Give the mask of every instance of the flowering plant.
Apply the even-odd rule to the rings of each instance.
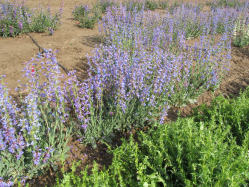
[[[241,47],[248,46],[249,44],[249,30],[248,21],[243,15],[243,19],[238,19],[240,20],[236,21],[233,34],[233,44],[236,46]]]
[[[30,66],[31,62],[28,62],[24,71],[26,71],[25,75],[30,83],[24,86],[29,93],[23,98],[20,91],[21,107],[8,95],[8,91],[3,82],[3,75],[1,78],[2,84],[0,84],[0,125],[0,176],[6,181],[14,182],[19,181],[25,182],[26,179],[30,179],[35,176],[42,174],[45,169],[52,164],[52,166],[56,171],[57,167],[55,163],[59,159],[61,155],[65,155],[69,150],[71,148],[66,145],[72,131],[73,125],[72,123],[70,127],[65,127],[62,122],[66,117],[65,110],[59,110],[55,111],[49,102],[48,98],[44,98],[45,94],[42,88],[45,84],[42,86],[39,85],[39,75],[34,69],[30,70]],[[48,80],[52,81],[52,77],[55,72],[56,75],[56,69],[52,68],[50,73],[48,76]],[[54,59],[53,55],[49,52],[43,54],[49,59]],[[50,91],[56,94],[55,90],[48,90],[47,94]],[[59,105],[60,101],[56,100],[55,103]],[[61,111],[63,112],[64,116],[61,116]],[[32,67],[36,66],[32,63]],[[55,89],[57,84],[55,83]]]

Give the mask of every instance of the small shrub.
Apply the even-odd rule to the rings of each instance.
[[[30,93],[24,97],[20,94],[20,102],[21,107],[18,107],[16,103],[12,98],[8,96],[8,91],[3,82],[3,77],[0,77],[1,82],[0,87],[0,128],[0,174],[1,178],[0,182],[0,186],[4,185],[8,181],[12,183],[23,182],[36,176],[43,174],[50,165],[57,171],[57,165],[55,164],[63,154],[65,157],[70,148],[67,145],[68,140],[71,136],[72,130],[75,124],[71,121],[69,127],[68,127],[63,124],[68,118],[68,112],[63,102],[62,93],[64,91],[58,91],[60,81],[55,81],[58,77],[58,67],[51,68],[52,66],[56,66],[56,62],[52,60],[56,57],[52,53],[47,52],[43,55],[46,56],[46,64],[42,67],[48,70],[46,76],[49,82],[53,84],[52,88],[45,88],[47,84],[39,85],[38,81],[39,77],[36,71],[32,72],[30,71],[31,61],[27,62],[26,66],[23,71],[25,71],[25,75],[29,83],[25,89]],[[54,99],[45,96],[51,93],[52,93],[61,99]],[[54,105],[50,103],[54,100]],[[37,61],[41,60],[39,57]]]
[[[243,6],[244,3],[243,3],[238,0],[219,0],[216,2],[215,3],[217,6],[222,8],[227,7],[235,8],[237,6],[239,7]]]
[[[107,6],[108,7],[110,7],[117,4],[117,3],[112,0],[99,0],[97,3],[97,5],[101,7],[101,11],[102,13],[106,13]]]
[[[52,31],[57,29],[61,23],[59,21],[61,17],[62,13],[62,7],[60,8],[60,12],[52,16],[51,14],[50,7],[49,7],[45,12],[41,6],[41,9],[35,12],[35,10],[31,10],[22,3],[23,4],[12,4],[7,1],[0,1],[0,36],[5,37],[14,37],[23,33],[28,32],[44,32],[50,29],[50,33],[52,33],[51,30],[52,28]]]
[[[192,116],[196,119],[194,120],[198,122],[202,121],[204,123],[208,123],[206,122],[210,121],[213,117],[216,122],[216,123],[225,127],[226,126],[231,126],[231,132],[232,136],[236,139],[236,143],[241,146],[244,142],[246,135],[249,131],[249,96],[249,87],[247,87],[247,88],[242,95],[236,99],[229,100],[224,98],[223,96],[216,97],[212,102],[210,108],[209,106],[208,108],[206,104],[203,104],[197,107],[193,110]]]
[[[82,178],[74,175],[75,167],[72,168],[72,172],[68,174],[64,174],[64,178],[60,181],[57,177],[57,187],[69,185],[80,186],[174,186],[230,186],[234,187],[241,186],[246,186],[249,179],[249,159],[248,155],[249,129],[244,129],[245,139],[241,146],[237,144],[235,140],[231,135],[233,132],[233,127],[223,119],[219,118],[219,124],[214,116],[221,116],[221,112],[211,111],[210,114],[212,116],[209,120],[196,122],[194,117],[182,119],[179,118],[177,121],[170,124],[159,125],[155,124],[146,132],[138,132],[140,145],[134,142],[132,133],[128,142],[122,138],[122,145],[114,149],[107,144],[109,150],[108,153],[113,154],[113,158],[112,163],[108,170],[98,171],[96,163],[94,165],[93,174],[87,176],[87,167],[82,173]],[[243,99],[233,103],[229,110],[222,110],[223,114],[230,116],[232,109],[238,107],[237,111],[247,106],[248,110],[248,95],[247,100]],[[246,114],[248,119],[248,111],[241,113],[235,112],[232,116],[237,119]],[[221,107],[228,105],[224,103],[219,103]]]
[[[159,0],[159,6],[163,9],[169,8],[168,7],[169,5],[167,1],[163,0]]]
[[[180,6],[179,2],[175,1],[171,2],[174,4],[172,4],[168,7],[168,11],[172,14],[174,13],[174,9],[175,11],[179,6],[180,8]]]
[[[75,18],[75,20],[78,20],[80,22],[78,26],[82,28],[88,28],[93,29],[95,25],[96,22],[101,18],[101,14],[103,10],[104,9],[101,9],[100,5],[95,6],[94,5],[92,9],[91,6],[87,5],[86,4],[84,7],[83,2],[81,6],[76,6],[74,10],[73,9],[73,14]]]
[[[150,10],[154,11],[155,10],[159,7],[158,6],[157,2],[151,0],[147,0],[145,3],[145,7]]]
[[[245,19],[241,19],[243,20],[238,20],[235,24],[233,35],[233,44],[238,47],[242,47],[247,46],[249,45],[249,28],[248,24],[247,24]]]
[[[127,10],[126,8],[127,11],[135,12],[139,12],[145,9],[145,2],[136,0],[133,0],[129,1],[124,1],[123,5],[126,6]]]

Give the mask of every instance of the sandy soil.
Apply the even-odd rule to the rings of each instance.
[[[57,30],[51,37],[46,33],[32,33],[30,34],[41,47],[49,49],[58,50],[57,57],[58,62],[68,69],[71,70],[75,68],[78,72],[79,78],[84,79],[86,76],[87,65],[86,54],[91,52],[94,48],[96,44],[99,44],[98,37],[98,29],[97,24],[94,30],[78,28],[76,24],[78,22],[73,19],[72,12],[75,6],[84,3],[92,4],[94,1],[65,0],[63,10],[63,18],[60,20],[63,22],[59,30]],[[21,85],[27,81],[22,77],[23,73],[21,71],[24,67],[23,63],[28,61],[36,55],[39,49],[27,35],[22,35],[15,38],[0,38],[0,75],[4,74],[7,76],[4,80],[8,83],[7,86],[13,91],[18,85],[18,80],[20,80]],[[249,47],[240,48],[232,47],[232,56],[230,69],[229,73],[221,84],[220,88],[215,93],[216,97],[220,92],[226,97],[229,95],[238,96],[240,89],[245,89],[249,84]],[[84,159],[77,170],[77,173],[84,169],[86,165],[92,166],[94,160],[98,163],[100,169],[104,166],[111,164],[112,156],[106,153],[106,146],[99,144],[97,149],[93,150],[88,147],[82,146],[77,141],[70,139],[69,146],[73,145],[78,150],[69,155],[75,155],[76,157],[71,156],[65,161],[71,163],[66,165],[67,170],[72,164],[73,159],[76,161],[84,157]],[[212,95],[210,92],[203,94],[198,98],[198,103],[194,104],[190,104],[186,107],[181,109],[173,107],[169,110],[169,115],[166,121],[173,121],[177,119],[177,110],[182,111],[182,117],[187,116],[191,111],[193,107],[203,103],[210,103],[212,99]],[[33,180],[30,186],[52,186],[55,181],[55,173],[50,167],[46,174]],[[35,0],[27,0],[26,4],[31,7],[39,6],[39,2],[43,7],[47,7],[50,3],[52,10],[58,12],[63,0],[45,0],[41,1]],[[117,134],[117,135],[113,144],[121,144],[120,137],[127,137],[126,132]],[[208,7],[205,7],[205,11],[208,11]],[[85,153],[89,156],[84,156]]]

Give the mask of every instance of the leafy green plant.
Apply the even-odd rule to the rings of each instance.
[[[249,159],[248,155],[249,131],[248,125],[249,119],[249,86],[237,99],[230,100],[220,96],[214,99],[210,107],[204,105],[194,108],[193,117],[189,117],[184,119],[178,118],[178,120],[170,124],[159,125],[155,124],[146,132],[138,132],[139,144],[133,140],[133,135],[130,136],[129,141],[122,139],[122,145],[113,149],[109,144],[105,143],[109,149],[108,153],[113,154],[113,158],[112,165],[106,170],[98,171],[96,162],[94,165],[93,174],[87,176],[87,166],[82,175],[82,180],[74,174],[75,168],[73,164],[72,173],[64,175],[61,186],[65,184],[77,186],[157,186],[235,186],[246,186],[249,178]],[[59,187],[59,177],[57,185]]]
[[[174,10],[176,10],[180,5],[178,1],[173,1],[171,5],[169,5],[168,9],[171,14],[173,14]]]
[[[151,0],[147,0],[145,3],[145,7],[150,10],[154,11],[155,10],[159,7],[158,6],[157,2]]]
[[[213,3],[214,2],[208,1],[206,3],[207,6],[211,6]]]
[[[78,20],[80,23],[78,26],[82,28],[88,28],[93,29],[95,25],[96,21],[97,20],[93,17],[86,17],[82,18]]]
[[[136,0],[133,0],[129,1],[124,1],[123,3],[124,7],[125,5],[127,9],[125,10],[129,11],[134,12],[134,11],[139,12],[142,10],[144,10],[145,6],[145,2]]]
[[[188,25],[187,23],[186,32],[186,37],[187,39],[196,38],[202,34],[203,32],[203,27],[200,23],[199,25],[199,21],[194,22],[196,23],[191,23],[191,21]]]
[[[80,161],[77,163],[73,162],[71,169],[71,172],[67,173],[63,173],[63,178],[64,179],[60,180],[57,173],[56,185],[53,187],[68,187],[72,186],[77,187],[98,186],[100,187],[101,186],[105,187],[112,186],[116,184],[109,175],[109,168],[107,171],[105,168],[101,171],[98,170],[98,166],[96,162],[94,160],[94,165],[92,171],[92,175],[89,175],[87,174],[88,166],[86,166],[85,170],[81,172],[82,177],[75,175],[76,167],[79,165]]]
[[[34,13],[32,17],[32,21],[30,22],[33,24],[28,25],[28,30],[31,32],[35,32],[42,33],[46,31],[49,28],[51,32],[51,29],[55,30],[58,29],[59,25],[61,24],[59,21],[61,17],[62,13],[62,9],[61,8],[61,13],[57,13],[53,16],[51,16],[50,7],[45,11],[44,11],[41,6],[41,10]],[[51,34],[53,32],[52,30]]]
[[[219,112],[213,111],[209,114],[213,116],[209,120],[196,122],[194,117],[182,119],[178,118],[178,120],[170,124],[155,124],[146,132],[138,132],[139,144],[134,142],[132,133],[128,142],[122,138],[122,145],[113,149],[112,147],[107,144],[109,151],[107,152],[113,154],[113,159],[112,164],[107,171],[105,170],[98,172],[96,162],[94,166],[93,174],[87,176],[87,167],[82,174],[82,180],[74,173],[66,174],[60,182],[65,182],[60,185],[66,184],[76,186],[208,186],[246,186],[249,178],[249,159],[248,155],[249,131],[245,128],[245,140],[240,147],[236,142],[232,135],[233,128],[223,118],[219,118],[219,124],[214,116],[221,116]],[[237,104],[233,103],[234,107],[241,108],[238,104],[241,100],[237,100]],[[235,112],[236,115],[243,116],[243,114]],[[232,109],[226,112],[229,116]],[[247,102],[242,104],[247,107],[248,97]],[[226,103],[218,103],[223,106]],[[56,186],[59,186],[59,178]],[[222,111],[226,113],[225,107]],[[76,171],[73,166],[72,171]]]
[[[72,134],[72,130],[74,126],[74,122],[68,123],[69,127],[65,126],[63,122],[68,114],[64,107],[66,106],[58,98],[61,93],[58,90],[53,93],[57,98],[54,102],[55,107],[51,105],[49,98],[44,99],[45,95],[38,82],[39,76],[37,75],[33,63],[32,68],[34,69],[30,72],[30,60],[24,70],[29,84],[26,84],[26,90],[29,93],[24,98],[20,92],[20,109],[14,101],[8,97],[8,91],[1,76],[0,93],[1,97],[0,106],[1,125],[0,138],[0,145],[1,149],[0,154],[0,166],[1,186],[3,181],[8,181],[13,184],[21,181],[23,182],[43,173],[51,165],[56,172],[58,167],[56,163],[63,154],[65,158],[70,148],[67,145],[68,141]],[[52,82],[57,78],[55,69],[47,67],[51,73],[47,77],[48,81]],[[49,58],[51,61],[51,55],[47,53],[46,57],[48,60],[46,63],[49,67]],[[53,86],[58,89],[59,85],[58,80]],[[11,110],[11,116],[7,111]]]
[[[118,3],[116,3],[112,0],[98,0],[97,5],[98,6],[102,7],[101,8],[101,11],[102,13],[106,13],[106,8],[109,7],[110,7],[117,4]]]
[[[74,10],[73,9],[73,14],[75,18],[75,20],[78,20],[79,22],[78,26],[82,28],[88,28],[93,29],[95,25],[96,22],[100,19],[101,19],[101,14],[103,10],[100,5],[93,6],[93,8],[90,7],[92,6],[86,5],[84,7],[83,3],[81,6],[76,6]]]
[[[160,7],[163,9],[169,8],[168,7],[169,5],[167,1],[163,0],[159,0],[159,2],[158,2]]]
[[[51,15],[50,6],[45,12],[41,6],[40,10],[34,11],[36,10],[30,10],[30,8],[25,6],[24,3],[18,4],[17,3],[13,4],[7,1],[0,1],[1,12],[0,13],[0,36],[5,37],[14,37],[21,34],[28,32],[44,32],[48,30],[48,28],[53,35],[53,30],[57,30],[61,23],[59,21],[61,17],[62,13],[62,7],[60,8],[60,12],[55,14],[56,15]]]
[[[206,5],[211,5],[211,9],[218,8],[218,7],[221,8],[228,7],[235,8],[237,5],[237,7],[241,7],[245,5],[245,3],[238,0],[217,0],[219,1],[210,2]]]
[[[204,124],[205,123],[211,120],[213,117],[217,124],[224,125],[222,126],[227,126],[227,125],[231,126],[231,133],[234,138],[235,138],[238,145],[242,145],[246,136],[246,135],[249,130],[249,115],[248,117],[249,110],[248,105],[249,107],[249,87],[247,87],[247,88],[241,96],[235,99],[226,99],[222,96],[216,97],[208,108],[206,104],[203,104],[195,108],[194,109],[191,115],[195,117],[195,121],[200,122],[201,120]]]
[[[245,185],[248,178],[248,173],[244,173],[249,166],[248,161],[244,160],[248,151],[243,147],[239,147],[233,139],[227,139],[230,133],[230,127],[228,126],[217,125],[213,119],[207,123],[194,123],[193,117],[192,119],[179,120],[175,123],[163,126],[159,126],[157,130],[152,130],[147,134],[142,133],[143,138],[141,146],[147,151],[142,153],[148,156],[148,161],[143,160],[143,164],[146,166],[143,172],[144,175],[157,175],[160,182],[163,186],[211,186],[215,185],[222,186],[227,186]],[[223,143],[225,139],[228,143]]]

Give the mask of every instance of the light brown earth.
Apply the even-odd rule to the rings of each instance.
[[[77,21],[73,20],[72,12],[75,6],[84,3],[91,4],[96,1],[65,0],[63,8],[63,16],[61,20],[63,22],[60,28],[51,37],[46,33],[32,33],[30,34],[41,47],[54,50],[60,50],[57,54],[57,61],[69,70],[76,69],[80,78],[84,79],[86,76],[87,65],[86,54],[91,52],[94,49],[95,45],[100,43],[98,39],[98,26],[91,30],[91,29],[80,28],[76,26]],[[0,75],[6,74],[4,75],[8,76],[4,79],[8,86],[14,94],[14,90],[18,85],[18,80],[21,80],[21,84],[25,83],[25,79],[22,76],[23,73],[21,71],[24,67],[23,63],[28,61],[36,55],[39,50],[38,48],[28,36],[24,34],[15,38],[0,38]],[[225,96],[231,95],[238,96],[240,89],[245,89],[249,84],[249,47],[240,48],[232,47],[232,56],[230,69],[229,73],[221,84],[220,89],[215,92],[215,96],[219,95],[219,91]],[[104,166],[111,165],[112,155],[108,155],[105,151],[107,147],[99,143],[97,150],[90,150],[89,147],[80,146],[78,142],[74,140],[70,140],[69,145],[73,145],[78,150],[72,152],[76,157],[71,156],[65,161],[71,163],[66,165],[67,170],[71,166],[74,159],[76,161],[84,158],[76,172],[79,173],[84,169],[86,165],[92,166],[94,160],[98,163],[100,169]],[[208,92],[199,96],[197,104],[189,104],[187,107],[180,109],[172,107],[169,112],[169,115],[166,121],[173,121],[177,119],[177,110],[181,111],[183,117],[188,115],[193,107],[203,103],[211,104],[212,94]],[[55,182],[55,173],[50,167],[46,174],[30,181],[31,186],[52,186]],[[32,8],[39,5],[46,7],[50,4],[52,10],[57,12],[62,4],[62,0],[45,0],[41,1],[35,0],[27,0],[25,4]],[[117,134],[113,144],[121,144],[120,137],[127,137],[126,132]],[[204,11],[208,11],[209,7],[204,7]],[[88,154],[85,158],[84,154]],[[204,3],[204,1],[198,1]]]

